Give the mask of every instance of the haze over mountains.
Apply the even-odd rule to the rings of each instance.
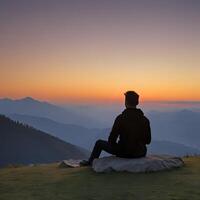
[[[77,114],[78,107],[74,110],[71,108],[69,109],[58,107],[48,103],[35,100],[31,98],[25,98],[17,101],[11,100],[0,100],[0,114],[2,112],[14,120],[16,120],[32,126],[38,129],[51,134],[65,141],[91,150],[94,144],[97,139],[107,139],[113,122],[116,115],[122,111],[122,108],[115,105],[114,106],[115,113],[112,108],[107,110],[102,109],[100,114],[106,116],[109,122],[110,119],[108,128],[104,128],[101,118],[97,116],[95,118],[94,106],[92,112],[87,115],[82,113]],[[194,154],[200,154],[200,146],[199,142],[200,134],[200,113],[187,110],[177,110],[169,112],[151,111],[146,114],[149,118],[151,122],[153,141],[149,148],[149,153],[159,153],[179,155]],[[88,121],[92,117],[92,127],[84,121]],[[64,112],[64,114],[58,118],[56,116]],[[97,123],[100,128],[93,126]],[[88,106],[88,112],[92,110]],[[70,124],[66,122],[70,120]],[[78,120],[75,119],[77,115]],[[20,105],[21,109],[17,106]]]
[[[188,110],[180,110],[182,111],[167,112],[163,112],[153,111],[148,114],[149,120],[150,118],[154,137],[159,140],[167,140],[176,142],[195,147],[200,149],[200,112],[196,112]]]
[[[34,99],[30,97],[28,97],[21,99],[17,100],[7,99],[9,98],[4,99],[0,99],[0,113],[3,114],[7,114],[16,113],[20,114],[36,116],[40,117],[44,117],[64,123],[81,125],[84,126],[92,128],[103,126],[103,124],[89,117],[78,114],[66,108],[63,108],[46,102],[42,102]]]
[[[116,116],[120,113],[121,113],[124,108],[125,107],[124,102],[108,102],[106,103],[95,103],[79,105],[75,104],[76,105],[61,105],[64,107],[83,116],[87,116],[102,122],[107,126],[105,127],[110,127],[110,124],[112,124]],[[166,113],[171,112],[175,112],[185,110],[189,110],[195,112],[199,112],[200,114],[200,101],[172,101],[174,102],[166,101],[144,101],[146,102],[142,102],[137,106],[142,109],[146,115],[147,115],[153,111]]]
[[[85,148],[90,149],[92,148],[93,142],[101,132],[103,130],[99,129],[91,129],[83,127],[78,125],[61,123],[47,118],[42,117],[38,117],[26,115],[16,114],[8,114],[7,116],[16,121],[23,122],[21,123],[27,124],[45,132],[50,133],[55,136],[63,140],[77,145]]]
[[[92,150],[92,148],[94,144],[97,139],[107,139],[109,132],[110,134],[110,129],[88,129],[80,126],[64,124],[56,122],[46,118],[41,118],[30,116],[21,115],[17,114],[9,115],[9,117],[13,119],[30,125],[39,129],[43,131],[48,132],[57,137],[63,140],[90,150]],[[169,154],[181,156],[185,155],[189,155],[200,154],[200,150],[186,145],[180,144],[176,142],[166,141],[159,141],[154,139],[151,144],[151,145],[148,146],[148,152],[154,154]]]

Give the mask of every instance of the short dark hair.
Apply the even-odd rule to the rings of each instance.
[[[126,91],[128,92],[124,93],[125,97],[125,101],[126,101],[128,105],[133,106],[134,106],[138,105],[139,101],[139,95],[134,91]]]

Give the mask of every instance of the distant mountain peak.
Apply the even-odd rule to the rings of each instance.
[[[30,103],[43,103],[41,102],[40,101],[28,96],[29,97],[25,97],[20,99],[15,100],[18,102],[24,102],[27,103],[25,102]]]
[[[12,102],[19,101],[17,102],[22,101],[26,101],[33,102],[37,102],[39,101],[33,98],[28,96],[29,97],[26,97],[18,99],[5,98],[1,98],[0,100],[6,102]]]
[[[29,97],[25,97],[21,99],[18,100],[31,101],[38,101],[33,98],[28,96]]]

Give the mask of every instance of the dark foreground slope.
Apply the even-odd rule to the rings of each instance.
[[[61,169],[57,167],[57,164],[53,164],[33,167],[5,168],[0,170],[0,200],[27,200],[25,199],[33,200],[68,200],[72,199],[77,200],[135,200],[196,200],[200,200],[200,157],[184,158],[186,166],[182,168],[170,171],[142,174],[121,173],[99,174],[94,173],[91,169],[86,167],[80,168],[69,168]]]
[[[80,148],[76,146],[69,143],[63,141],[57,138],[28,126],[15,122],[1,115],[0,116],[0,167],[9,164],[18,164],[41,163],[46,163],[58,161],[64,159],[71,159],[69,158],[80,159],[86,157],[86,153]]]

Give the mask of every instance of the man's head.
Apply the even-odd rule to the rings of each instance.
[[[125,96],[125,105],[127,108],[130,107],[136,107],[138,105],[139,101],[139,96],[136,92],[132,91],[128,91],[124,94]]]

